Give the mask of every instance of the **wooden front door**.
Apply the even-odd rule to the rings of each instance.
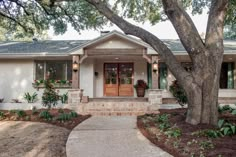
[[[104,68],[104,96],[133,96],[133,63],[105,63]]]

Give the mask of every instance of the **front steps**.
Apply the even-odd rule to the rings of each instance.
[[[86,103],[81,103],[75,106],[71,106],[71,110],[72,109],[79,113],[84,115],[88,114],[96,116],[133,116],[142,115],[148,113],[159,113],[158,111],[159,107],[154,105],[150,106],[150,104],[146,101],[140,101],[142,102],[134,101],[111,101],[113,100],[105,101],[97,101],[93,100],[93,101]]]

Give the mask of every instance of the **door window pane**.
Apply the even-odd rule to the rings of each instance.
[[[67,61],[67,80],[72,80],[72,61]]]
[[[120,63],[119,66],[119,74],[120,84],[132,84],[133,67],[133,64],[125,63]]]
[[[117,69],[117,64],[105,64],[105,84],[117,84],[117,71],[118,67]]]
[[[159,66],[159,85],[160,89],[167,89],[167,67],[165,63],[160,63]]]

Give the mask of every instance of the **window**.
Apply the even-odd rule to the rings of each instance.
[[[72,78],[72,61],[37,61],[35,62],[36,67],[34,68],[36,68],[35,73],[36,71],[35,78],[37,80],[41,80],[46,79],[46,75],[48,74],[49,75],[49,79],[54,80],[71,80]]]
[[[233,73],[234,67],[234,63],[222,63],[220,78],[220,88],[223,89],[233,89],[234,87],[234,71]]]

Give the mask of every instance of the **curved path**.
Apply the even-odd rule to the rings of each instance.
[[[112,117],[112,116],[107,117],[103,116],[98,117],[94,116],[85,121],[77,126],[70,134],[66,145],[66,149],[67,157],[172,157],[170,155],[154,145],[147,140],[139,131],[136,126],[136,117],[128,116],[120,116],[122,117],[116,116]]]

